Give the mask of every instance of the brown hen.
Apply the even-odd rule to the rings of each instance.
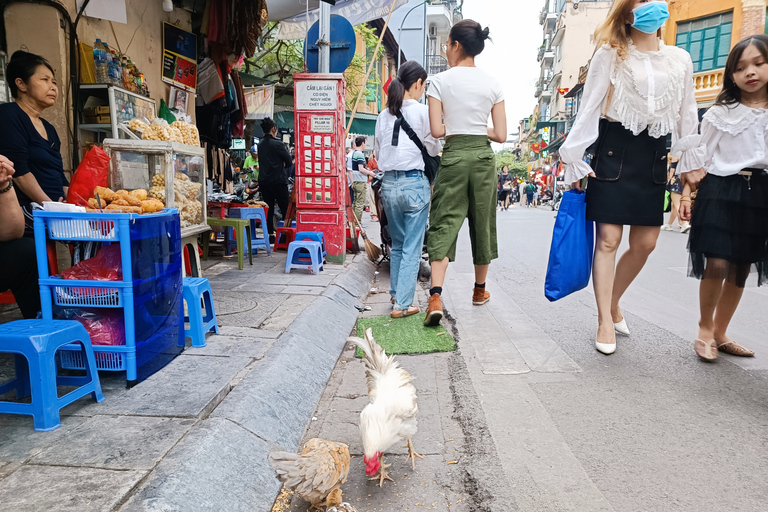
[[[277,473],[278,478],[285,483],[286,487],[294,490],[296,494],[311,504],[311,509],[320,509],[324,506],[328,506],[326,499],[332,491],[338,490],[347,480],[350,464],[349,448],[347,444],[314,438],[306,442],[300,455],[288,452],[273,452],[269,454],[270,463]],[[334,497],[340,496],[340,492],[334,492]]]

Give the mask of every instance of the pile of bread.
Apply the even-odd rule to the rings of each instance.
[[[158,119],[150,124],[139,118],[135,118],[130,121],[128,125],[129,129],[137,133],[140,133],[143,140],[171,141],[185,144],[200,147],[200,142],[199,131],[195,125],[182,121],[176,121],[169,125],[165,121]]]
[[[202,222],[202,202],[199,200],[203,185],[202,184],[191,181],[187,175],[182,173],[175,173],[173,182],[174,196],[174,200],[173,207],[178,209],[182,228],[198,224]],[[152,179],[152,186],[149,190],[149,197],[160,201],[166,205],[166,182],[164,174],[156,174]]]
[[[85,211],[92,212],[119,213],[153,213],[161,210],[165,207],[164,203],[154,198],[149,198],[147,190],[141,189],[137,189],[129,192],[125,190],[120,190],[114,191],[105,187],[95,187],[93,197],[88,200],[89,206]]]

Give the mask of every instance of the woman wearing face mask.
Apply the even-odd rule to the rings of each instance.
[[[677,156],[698,146],[698,118],[692,78],[693,68],[690,55],[682,49],[665,46],[661,39],[661,28],[669,17],[667,1],[615,0],[605,22],[596,30],[595,41],[601,46],[593,56],[584,90],[582,105],[570,135],[559,152],[566,167],[566,182],[581,190],[581,179],[587,177],[587,218],[596,222],[596,238],[593,268],[593,282],[598,312],[597,350],[605,354],[612,354],[616,348],[615,332],[628,336],[630,332],[619,305],[620,299],[642,268],[655,247],[663,217],[667,164],[666,136],[671,133],[673,140],[672,153]],[[616,265],[616,253],[622,239],[624,226],[629,226],[629,249]],[[695,169],[682,177],[695,186],[705,173],[703,169]],[[593,155],[591,165],[584,161],[585,152]]]
[[[423,95],[428,74],[416,61],[408,61],[401,66],[388,91],[387,108],[378,117],[376,126],[375,153],[379,155],[378,168],[384,172],[382,187],[382,198],[392,240],[390,272],[391,285],[390,290],[393,306],[392,318],[400,318],[419,313],[419,308],[413,305],[414,296],[430,202],[430,185],[424,173],[425,165],[421,150],[410,138],[407,132],[412,131],[431,156],[436,156],[441,150],[440,142],[430,135],[429,114],[427,106],[417,102]]]

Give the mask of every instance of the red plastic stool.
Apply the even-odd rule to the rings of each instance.
[[[0,293],[0,304],[12,304],[16,303],[15,297],[14,296],[10,290],[7,290],[7,291]]]
[[[352,251],[353,249],[353,240],[349,227],[347,227],[346,233],[347,237],[346,248],[347,250]],[[360,228],[356,226],[355,232],[356,230],[356,235],[353,239],[359,239],[360,235]]]
[[[279,249],[283,249],[288,250],[289,244],[295,240],[295,236],[297,232],[297,228],[289,227],[278,227],[275,236],[274,251],[277,251]]]

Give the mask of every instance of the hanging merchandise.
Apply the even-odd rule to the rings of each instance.
[[[262,30],[266,25],[268,18],[267,4],[266,0],[253,0],[243,1],[232,0],[232,15],[229,19],[228,27],[229,41],[228,48],[231,53],[237,56],[243,55],[250,56],[254,55]]]

